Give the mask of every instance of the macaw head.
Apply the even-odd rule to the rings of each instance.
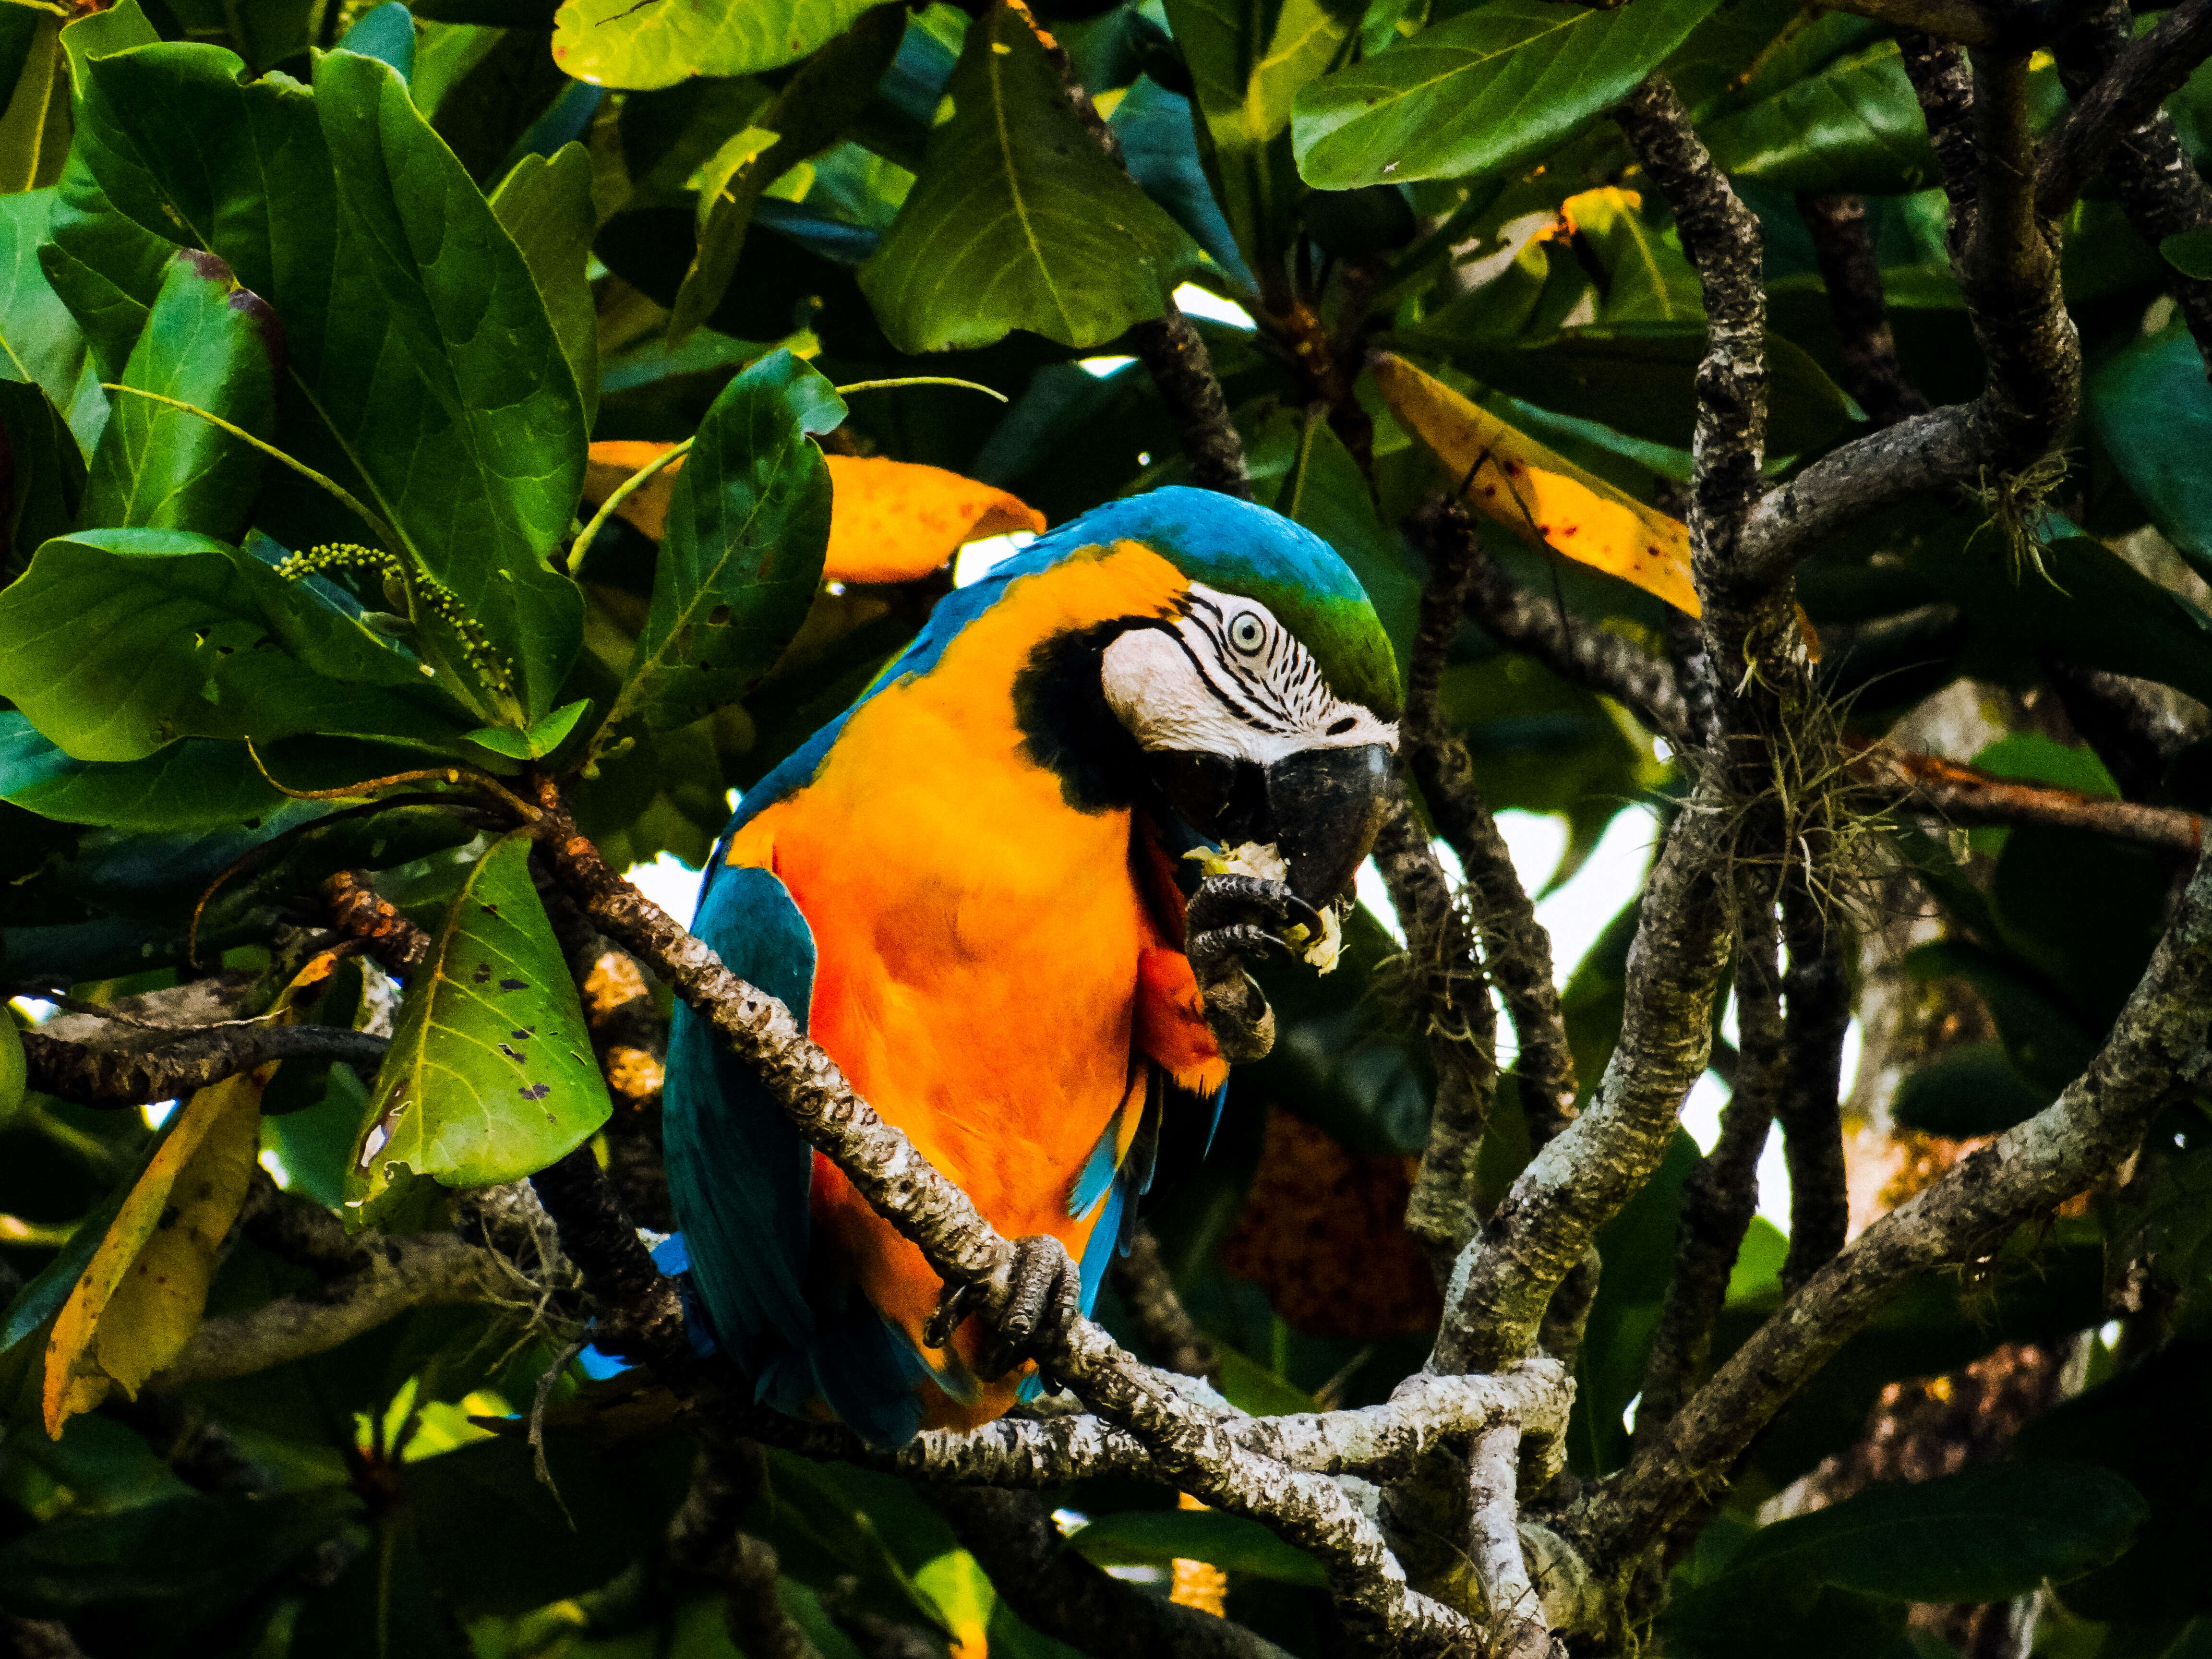
[[[1095,659],[1105,707],[1140,753],[1145,771],[1174,814],[1199,834],[1225,845],[1272,842],[1287,862],[1290,887],[1316,905],[1338,896],[1370,851],[1382,816],[1401,701],[1395,654],[1366,592],[1345,561],[1314,533],[1267,508],[1194,488],[1167,488],[1110,503],[1055,531],[1045,540],[1071,548],[1139,544],[1173,564],[1188,581],[1168,615],[1133,617],[1103,632]]]

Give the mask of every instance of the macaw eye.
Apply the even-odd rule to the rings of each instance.
[[[1265,629],[1258,617],[1251,612],[1240,613],[1230,625],[1229,636],[1231,642],[1239,652],[1249,655],[1258,653],[1265,641]]]

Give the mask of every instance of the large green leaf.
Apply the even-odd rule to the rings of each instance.
[[[5,446],[4,495],[0,495],[0,586],[20,572],[40,545],[51,538],[66,533],[76,522],[85,487],[85,464],[69,427],[38,384],[0,379],[0,446]]]
[[[80,522],[87,526],[174,527],[232,541],[244,532],[264,465],[264,456],[249,444],[190,411],[131,394],[135,390],[200,408],[266,441],[271,435],[283,352],[283,331],[265,301],[239,285],[220,258],[192,249],[176,252],[122,380],[118,401],[90,469]]]
[[[395,741],[458,748],[459,728],[398,690],[428,685],[422,668],[362,623],[237,547],[172,529],[101,529],[47,542],[21,579],[0,592],[0,692],[70,757],[95,763],[138,761],[184,736],[276,738],[303,732],[386,737]]]
[[[1715,118],[1699,128],[1717,165],[1731,174],[1792,191],[1902,194],[1929,187],[1939,178],[1920,105],[1904,71],[1896,42],[1886,41],[1821,69],[1769,97]]]
[[[681,726],[738,697],[772,665],[805,616],[819,578],[829,532],[831,491],[828,468],[809,434],[834,429],[844,418],[844,404],[824,378],[786,351],[777,351],[731,381],[710,408],[675,483],[648,613],[610,722],[637,712],[658,727]]]
[[[1310,185],[1325,189],[1507,173],[1575,135],[1629,92],[1711,10],[1717,0],[1646,0],[1612,9],[1595,9],[1553,0],[1488,0],[1486,3],[1305,88],[1296,98],[1292,137],[1300,173]]]
[[[56,192],[51,189],[0,197],[0,376],[40,387],[53,407],[77,426],[80,441],[96,437],[106,405],[94,374],[89,374],[86,337],[41,269],[40,245],[46,236]]]
[[[581,397],[586,431],[596,411],[599,393],[596,316],[588,276],[591,241],[598,228],[592,195],[593,170],[590,155],[580,143],[569,143],[548,158],[533,153],[519,161],[489,198],[494,214],[518,246],[539,290]]]
[[[1819,1582],[1887,1599],[1921,1602],[1990,1602],[2027,1593],[2046,1581],[2063,1583],[2115,1559],[2130,1543],[2148,1510],[2133,1486],[2108,1470],[2088,1464],[2027,1462],[1990,1465],[1922,1482],[1875,1484],[1841,1504],[1776,1523],[1757,1533],[1735,1559],[1733,1571],[1784,1566]]]
[[[1286,1543],[1260,1522],[1212,1510],[1126,1510],[1096,1518],[1071,1534],[1067,1547],[1097,1565],[1168,1565],[1180,1558],[1201,1560],[1221,1569],[1282,1583],[1313,1588],[1325,1588],[1328,1577],[1318,1560]]]
[[[989,345],[1019,327],[1071,347],[1097,346],[1164,312],[1181,275],[1200,257],[1195,243],[1097,146],[1068,103],[1054,68],[1023,15],[1001,4],[972,26],[947,88],[954,113],[932,131],[923,170],[884,243],[862,270],[860,280],[889,339],[903,352]]]
[[[224,258],[244,285],[271,301],[283,321],[296,398],[286,421],[287,447],[364,497],[402,539],[427,648],[477,685],[485,718],[520,730],[549,713],[580,635],[580,597],[546,562],[570,523],[581,483],[585,429],[581,398],[529,264],[472,182],[413,107],[404,82],[384,63],[340,51],[318,61],[314,94],[279,76],[243,84],[236,57],[211,46],[156,44],[90,59],[78,140],[53,226],[57,252],[126,301],[151,305],[162,264],[179,242]],[[263,521],[294,545],[370,538],[371,531],[300,481],[275,477]],[[484,645],[447,630],[443,617],[457,608],[481,629]]]
[[[696,76],[731,77],[774,69],[806,55],[844,30],[879,0],[738,0],[708,6],[682,0],[568,0],[556,11],[551,55],[565,73],[592,84],[635,90],[668,87]]]
[[[311,327],[316,356],[299,347],[302,370],[343,446],[364,466],[374,498],[408,538],[428,578],[445,585],[512,669],[516,684],[496,701],[503,724],[532,726],[550,713],[581,639],[581,595],[547,563],[568,529],[580,493],[586,436],[580,395],[527,263],[467,174],[415,109],[404,81],[383,63],[337,52],[317,64],[315,103],[338,186],[340,233],[326,309]]]
[[[518,1179],[545,1167],[582,1143],[611,1115],[611,1102],[593,1054],[575,987],[531,879],[527,836],[505,838],[471,866],[409,990],[348,1175],[346,1212],[355,1223],[377,1219],[414,1176],[428,1176],[448,1187],[476,1187]]]
[[[208,738],[185,738],[139,761],[93,763],[70,757],[18,712],[0,711],[0,799],[57,820],[134,830],[169,833],[222,828],[255,821],[285,806],[287,799],[268,779],[273,775],[295,789],[336,787],[396,771],[407,763],[404,752],[362,743],[316,736],[276,740],[259,751],[266,775],[243,743]]]
[[[711,187],[701,191],[698,251],[676,295],[667,332],[672,343],[682,342],[719,307],[737,266],[757,206],[768,187],[795,165],[837,140],[867,105],[900,46],[905,30],[904,14],[887,5],[869,13],[796,71],[774,100],[706,165]]]
[[[2133,342],[2117,353],[2089,378],[2089,412],[2106,451],[2167,540],[2191,559],[2201,574],[2212,574],[2212,471],[2204,463],[2212,448],[2212,392],[2197,347],[2186,330],[2178,323],[2159,334]]]
[[[1189,69],[1207,164],[1218,185],[1223,210],[1239,250],[1255,264],[1272,262],[1291,241],[1302,193],[1288,141],[1294,97],[1304,86],[1329,67],[1358,21],[1361,7],[1319,0],[1168,0],[1165,9],[1178,48]]]

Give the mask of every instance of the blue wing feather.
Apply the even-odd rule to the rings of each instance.
[[[811,1152],[760,1082],[718,1042],[707,1023],[679,1002],[672,1023],[665,1098],[665,1144],[672,1202],[689,1254],[691,1281],[720,1343],[748,1373],[757,1375],[775,1349],[807,1346],[814,1333],[815,1317],[805,1294]],[[716,861],[702,896],[691,929],[739,976],[783,1000],[805,1027],[817,959],[811,930],[781,883],[769,871],[722,866]]]

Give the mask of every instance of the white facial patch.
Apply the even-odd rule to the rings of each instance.
[[[1193,584],[1187,613],[1167,628],[1133,628],[1109,644],[1103,654],[1103,690],[1117,718],[1146,750],[1199,750],[1268,764],[1290,754],[1321,747],[1397,746],[1397,727],[1363,706],[1337,700],[1306,648],[1261,603]]]

